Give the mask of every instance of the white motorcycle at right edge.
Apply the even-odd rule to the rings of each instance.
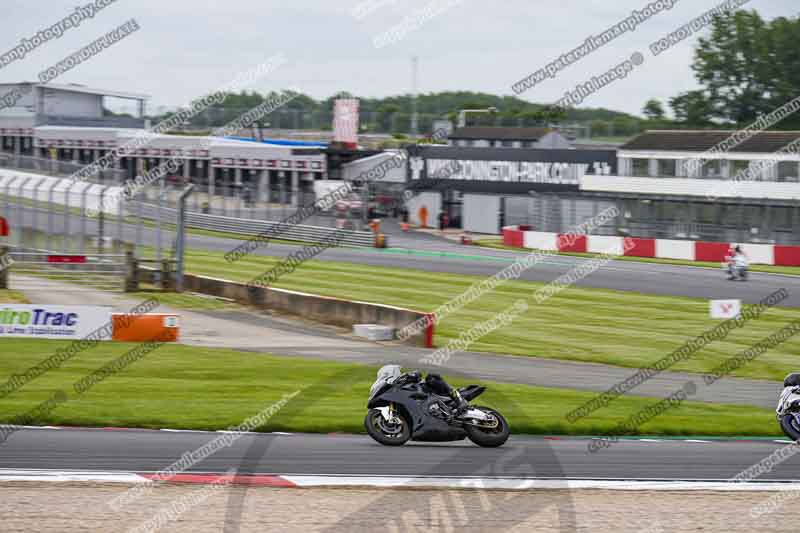
[[[784,388],[780,396],[776,410],[777,415],[777,419],[784,434],[795,442],[800,441],[800,373],[792,373],[787,376],[784,381]]]

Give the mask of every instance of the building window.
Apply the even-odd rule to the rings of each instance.
[[[669,177],[673,177],[677,176],[676,160],[672,159],[662,159],[658,161],[658,176]]]
[[[783,182],[795,182],[799,181],[798,172],[798,163],[794,161],[781,161],[778,165],[778,181]]]
[[[711,224],[715,223],[716,206],[713,204],[708,204],[704,203],[702,204],[695,204],[695,221],[700,223]]]
[[[513,141],[507,140],[505,140],[501,142],[502,147],[508,148],[512,148],[513,146]]]
[[[748,169],[750,165],[750,161],[742,160],[732,160],[731,163],[731,178],[734,178],[740,174],[744,174]]]
[[[701,171],[701,177],[706,178],[714,178],[719,179],[722,177],[721,162],[720,160],[706,160],[703,164]]]
[[[632,175],[638,177],[645,177],[649,176],[649,159],[644,159],[636,158],[632,160]]]
[[[792,221],[793,209],[790,207],[780,207],[776,206],[770,208],[772,212],[771,213],[773,226],[777,229],[783,229],[791,231],[792,227]]]

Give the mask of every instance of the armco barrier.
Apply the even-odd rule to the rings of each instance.
[[[558,251],[563,252],[580,253],[584,253],[588,251],[587,244],[587,238],[584,234],[570,238],[558,238],[557,242],[558,246]]]
[[[616,253],[634,257],[658,258],[721,263],[734,243],[699,242],[686,240],[630,238],[634,245],[628,252],[624,250],[622,237],[589,235],[570,239],[562,234],[522,230],[520,226],[510,226],[503,229],[504,244],[518,247],[519,234],[522,233],[523,248],[565,252]],[[742,245],[749,258],[751,263],[781,266],[800,266],[800,246],[791,246],[745,243]]]
[[[624,252],[626,256],[651,258],[656,258],[656,240],[654,239],[629,238],[630,248]]]
[[[751,262],[757,264],[775,265],[775,245],[753,244],[746,244],[745,247],[746,252]]]
[[[665,239],[656,239],[656,258],[673,259],[693,261],[695,257],[696,244],[692,241]]]
[[[523,240],[525,249],[526,248],[536,249],[550,251],[558,251],[558,235],[554,233],[549,233],[529,231],[525,231]]]
[[[503,233],[504,243],[509,246],[520,247],[524,247],[524,231],[515,229],[510,229],[504,228]]]
[[[622,255],[624,252],[624,240],[622,237],[612,236],[593,236],[587,236],[587,241],[588,251],[592,253],[608,254],[613,255]]]
[[[350,329],[357,324],[376,324],[388,326],[398,330],[430,314],[397,307],[335,298],[274,288],[262,288],[226,280],[195,275],[188,274],[184,275],[184,290],[233,300],[241,304],[277,311],[298,316],[322,323],[344,327]],[[410,337],[406,343],[433,348],[433,323],[419,335]],[[152,283],[154,271],[147,269],[139,269],[140,282]]]
[[[774,260],[776,265],[789,266],[800,266],[800,247],[794,246],[782,246],[776,245],[774,248]]]
[[[332,233],[336,232],[337,240],[342,244],[357,246],[371,247],[375,245],[375,237],[372,231],[361,231],[339,230],[335,228],[303,225],[283,224],[279,222],[236,218],[192,212],[187,212],[186,217],[187,227],[253,236],[264,234],[272,239],[320,243],[329,240]],[[158,206],[142,202],[141,207],[142,218],[157,219]],[[177,210],[170,208],[161,208],[167,220],[177,220]],[[129,214],[138,214],[138,207],[128,207]]]
[[[730,243],[713,243],[700,241],[695,243],[695,261],[710,262],[723,262],[728,254],[729,255]]]

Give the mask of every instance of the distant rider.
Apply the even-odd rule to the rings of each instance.
[[[741,276],[743,276],[747,270],[749,266],[749,261],[746,255],[742,250],[741,246],[736,246],[733,257],[732,261],[733,265],[733,269]],[[731,270],[729,279],[735,279],[735,275],[733,270]]]
[[[735,250],[733,246],[730,246],[724,258],[723,266],[727,271],[730,279],[732,279],[734,275],[734,270],[733,272],[734,264]]]

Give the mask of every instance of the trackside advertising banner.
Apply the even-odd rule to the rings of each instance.
[[[111,336],[111,328],[107,327],[111,320],[111,307],[34,305],[12,304],[0,304],[0,339],[10,337],[53,339],[82,339],[94,333],[101,336],[96,340],[109,340]]]

